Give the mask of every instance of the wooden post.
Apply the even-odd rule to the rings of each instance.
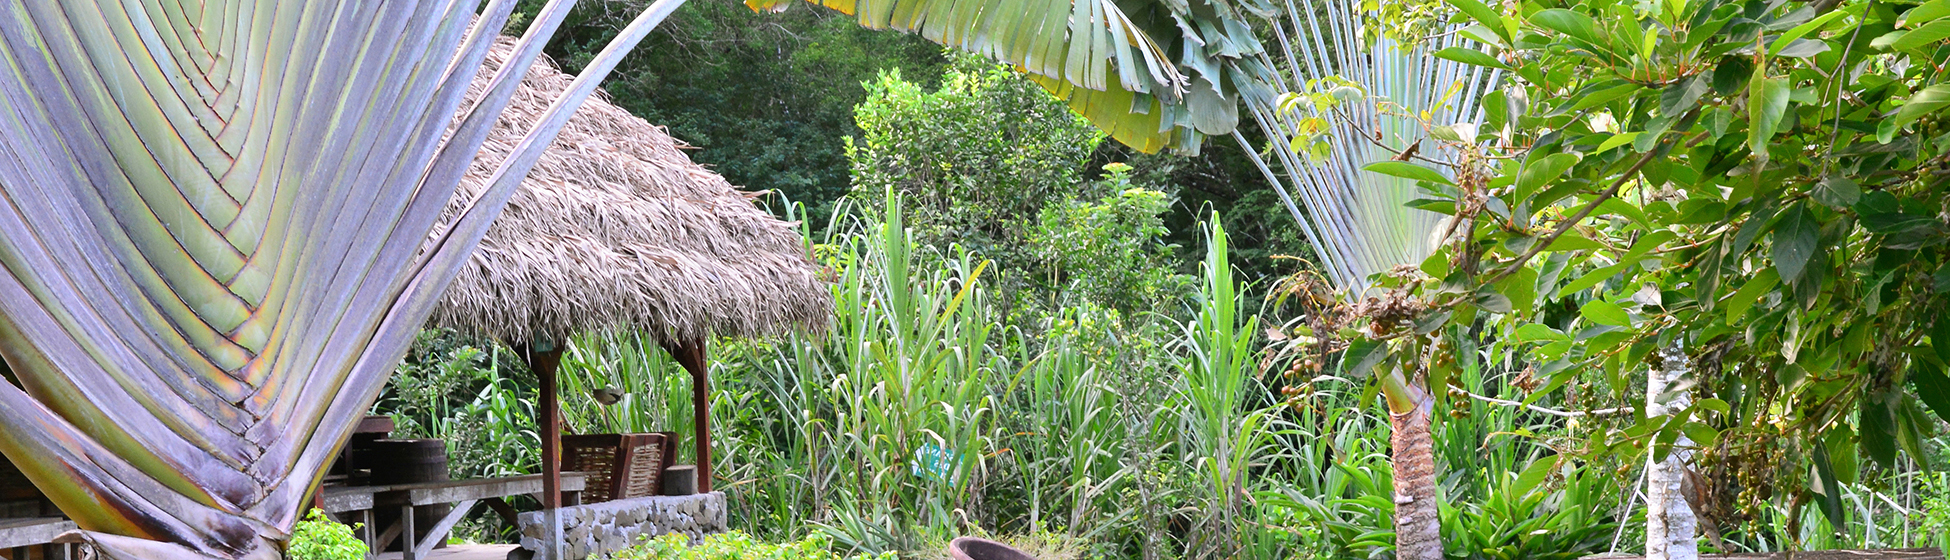
[[[562,426],[557,385],[557,374],[562,350],[552,341],[537,340],[522,348],[531,370],[537,375],[539,383],[537,427],[542,441],[541,456],[544,471],[542,501],[543,515],[548,537],[543,539],[547,550],[537,552],[543,560],[561,560],[563,543],[560,510],[562,506],[560,443]]]
[[[690,374],[692,379],[694,418],[697,489],[701,493],[712,493],[711,442],[709,419],[709,393],[708,360],[706,343],[700,340],[684,343],[674,348],[666,348]]]

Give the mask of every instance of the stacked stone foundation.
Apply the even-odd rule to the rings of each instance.
[[[695,543],[707,535],[725,531],[728,523],[725,495],[721,492],[684,496],[658,496],[620,500],[560,509],[567,560],[605,557],[643,541],[671,533],[684,534]],[[520,515],[523,548],[532,551],[542,550],[546,529],[542,512],[528,512]]]

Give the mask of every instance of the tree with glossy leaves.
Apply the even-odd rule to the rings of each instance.
[[[1445,0],[1478,46],[1438,54],[1503,73],[1511,83],[1485,97],[1482,120],[1424,123],[1432,130],[1449,129],[1450,173],[1432,176],[1384,166],[1369,169],[1418,182],[1424,193],[1414,205],[1447,214],[1456,226],[1429,260],[1396,283],[1422,303],[1407,333],[1452,333],[1455,325],[1484,327],[1526,346],[1539,388],[1508,399],[1534,408],[1566,386],[1621,402],[1651,392],[1615,426],[1594,430],[1579,449],[1586,454],[1644,458],[1652,485],[1647,550],[1649,557],[1686,557],[1700,546],[1687,527],[1695,513],[1705,535],[1744,522],[1770,504],[1784,508],[1796,536],[1808,515],[1821,515],[1835,528],[1849,521],[1841,485],[1857,483],[1873,465],[1892,470],[1931,461],[1923,444],[1950,415],[1950,239],[1949,90],[1938,63],[1950,31],[1950,0],[1903,4],[1884,0],[1796,3],[1729,0],[1626,2],[1613,0],[1484,2]],[[1701,487],[1682,498],[1678,467],[1700,470]],[[1673,460],[1693,454],[1690,468]]]

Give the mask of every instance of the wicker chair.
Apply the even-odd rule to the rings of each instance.
[[[582,495],[584,504],[660,495],[662,472],[670,466],[675,457],[676,434],[668,432],[656,433],[565,435],[561,438],[563,470],[587,472],[587,485]]]

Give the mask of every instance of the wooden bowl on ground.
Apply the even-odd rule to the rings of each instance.
[[[955,560],[1036,560],[1035,558],[1021,551],[995,541],[971,537],[959,537],[950,542],[948,549],[949,555]]]

